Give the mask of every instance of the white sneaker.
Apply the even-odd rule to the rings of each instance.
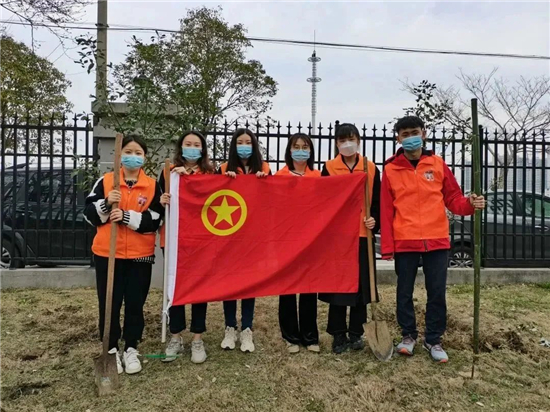
[[[223,340],[221,344],[222,349],[227,349],[231,350],[235,349],[236,344],[237,340],[237,335],[234,327],[226,327],[225,331],[225,335]]]
[[[141,363],[138,358],[139,352],[134,348],[129,347],[123,354],[123,358],[125,369],[126,374],[134,374],[139,373],[142,369]]]
[[[205,351],[204,343],[201,339],[197,341],[192,341],[191,346],[191,361],[196,364],[199,364],[205,362],[207,358],[207,355]]]
[[[117,349],[118,348],[113,348],[107,352],[110,354],[116,354],[116,358],[117,370],[118,374],[120,374],[124,372],[122,362],[120,355],[120,354]]]
[[[299,345],[291,343],[287,341],[286,344],[287,351],[292,354],[299,353],[300,349]]]
[[[241,332],[240,338],[241,342],[241,348],[240,348],[242,352],[254,352],[255,348],[253,340],[253,334],[252,329],[248,328]]]
[[[318,353],[320,353],[320,346],[318,344],[315,344],[307,346],[307,350],[311,352]]]
[[[183,352],[184,347],[183,342],[183,337],[179,336],[172,336],[166,347],[165,352],[166,357],[161,360],[164,362],[171,362],[175,360],[179,354]]]

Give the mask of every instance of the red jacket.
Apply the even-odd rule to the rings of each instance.
[[[382,179],[381,194],[381,250],[383,258],[391,259],[396,252],[427,252],[435,250],[450,249],[449,232],[449,224],[446,212],[446,208],[456,215],[471,215],[475,212],[468,198],[463,196],[462,192],[453,174],[442,158],[435,155],[430,151],[424,150],[416,168],[411,163],[404,155],[402,148],[395,155],[386,161]]]

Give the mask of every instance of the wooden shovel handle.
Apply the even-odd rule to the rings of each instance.
[[[118,224],[114,223],[111,223],[111,227],[110,244],[108,266],[106,295],[105,312],[104,332],[103,335],[103,353],[106,364],[107,361],[107,352],[110,350],[109,345],[110,331],[112,308],[112,301],[116,252]],[[114,175],[114,179],[113,190],[120,190],[120,179],[121,157],[123,134],[116,134],[115,144],[114,167],[113,171]],[[116,209],[120,205],[117,203],[112,203],[112,209]]]
[[[369,229],[367,229],[367,248],[368,252],[369,272],[370,289],[371,303],[375,303],[376,299],[374,262],[373,239],[372,231]],[[368,160],[366,156],[363,159],[363,166],[364,172],[367,176],[366,180],[365,189],[365,215],[368,220],[371,217],[370,212],[370,205],[371,207],[370,198],[369,182],[368,165]]]

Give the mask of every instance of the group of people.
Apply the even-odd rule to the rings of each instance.
[[[309,178],[356,173],[368,173],[368,188],[371,201],[369,219],[364,209],[358,219],[360,224],[358,289],[356,293],[332,293],[279,296],[279,325],[289,353],[299,353],[301,345],[314,354],[320,352],[317,313],[318,299],[329,304],[327,331],[333,337],[332,350],[336,354],[364,348],[363,327],[367,319],[367,305],[370,301],[369,265],[367,249],[367,231],[375,233],[381,230],[382,259],[394,260],[397,277],[397,321],[402,331],[402,339],[395,350],[404,355],[412,356],[418,337],[413,301],[414,283],[421,258],[425,276],[428,299],[426,309],[426,327],[423,346],[436,362],[448,362],[448,356],[440,344],[446,328],[446,294],[447,260],[450,247],[446,208],[458,215],[470,215],[486,206],[484,198],[475,194],[465,197],[452,173],[442,158],[423,147],[426,131],[422,119],[407,115],[394,124],[397,139],[401,146],[397,153],[386,161],[382,178],[377,167],[370,161],[364,162],[359,150],[361,138],[358,130],[353,124],[341,124],[335,131],[336,148],[335,158],[326,162],[321,172],[314,168],[314,148],[310,137],[304,134],[295,134],[289,139],[285,155],[285,166],[275,174]],[[143,307],[149,292],[157,231],[161,231],[160,242],[164,253],[163,219],[165,207],[170,203],[170,193],[163,193],[164,170],[156,180],[146,175],[142,168],[147,154],[147,146],[139,136],[129,135],[124,138],[122,145],[121,191],[113,190],[113,173],[107,173],[96,182],[86,201],[85,219],[97,229],[92,248],[96,265],[96,276],[99,307],[99,331],[102,338],[104,324],[110,225],[118,224],[110,341],[111,354],[116,354],[118,371],[133,374],[142,371],[137,348],[144,329]],[[196,131],[186,132],[177,141],[171,172],[182,175],[221,174],[237,179],[240,174],[254,174],[260,179],[272,174],[268,163],[264,161],[256,135],[247,129],[237,129],[230,143],[228,161],[216,170],[209,158],[205,136]],[[236,301],[224,301],[225,333],[221,345],[222,349],[233,350],[239,340],[241,352],[254,352],[253,327],[255,298],[241,300],[240,334],[238,329]],[[202,364],[207,358],[202,336],[206,329],[207,302],[191,305],[191,362]],[[183,353],[183,333],[186,329],[185,306],[172,306],[169,310],[169,325],[171,336],[165,350],[165,362],[173,361]],[[123,301],[125,306],[123,329],[120,325],[120,313]],[[119,352],[119,339],[124,339],[124,349]]]

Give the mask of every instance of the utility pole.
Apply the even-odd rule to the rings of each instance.
[[[106,111],[107,99],[107,42],[108,20],[108,4],[107,0],[98,0],[97,7],[97,31],[96,82],[96,90],[95,90],[97,109],[100,113],[104,113]]]

